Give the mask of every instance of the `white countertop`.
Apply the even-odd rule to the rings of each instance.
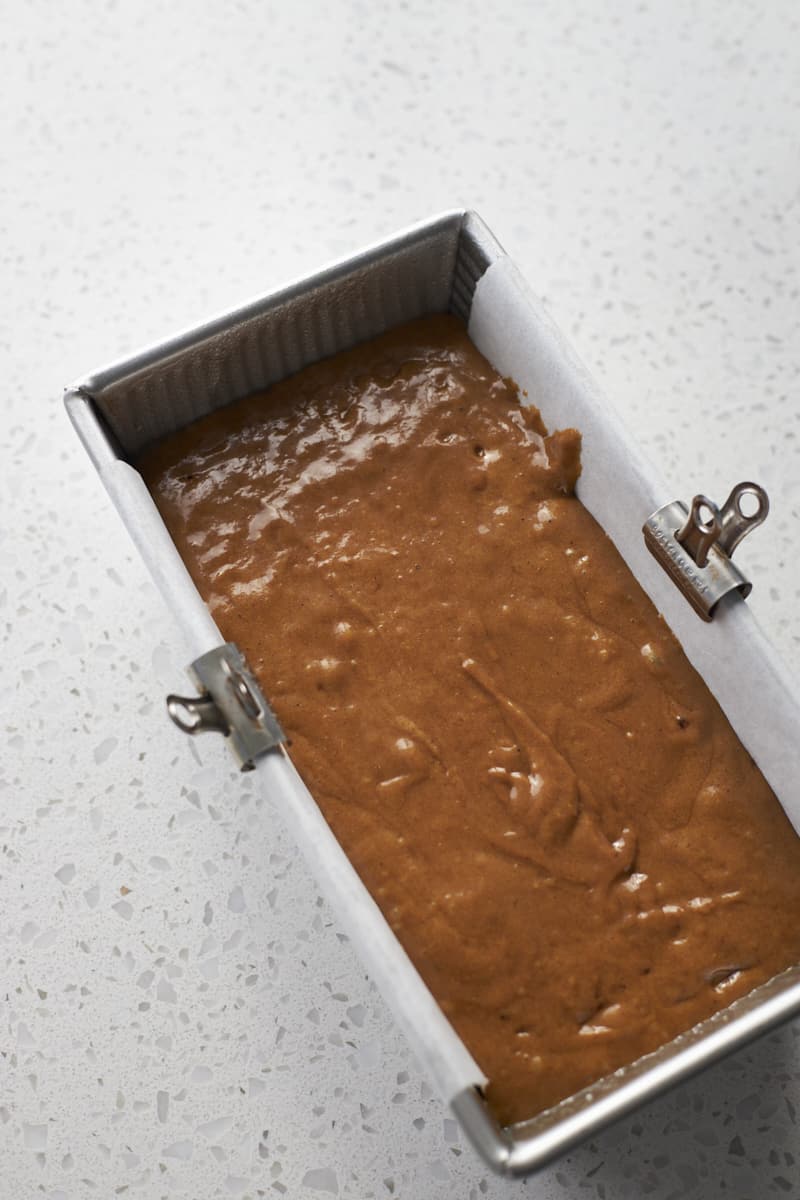
[[[730,2],[416,3],[141,4],[35,3],[13,8],[0,49],[0,226],[2,230],[0,494],[0,620],[3,638],[0,845],[0,1200],[134,1197],[463,1200],[534,1195],[540,1200],[798,1196],[800,1192],[800,1023],[785,1027],[584,1146],[525,1185],[490,1177],[426,1082],[268,804],[234,771],[217,739],[192,743],[167,723],[162,696],[185,685],[181,641],[68,424],[59,399],[62,386],[93,367],[438,210],[464,204],[478,209],[508,249],[681,497],[700,489],[721,500],[735,480],[754,477],[770,491],[773,514],[738,556],[756,582],[750,603],[794,671],[800,666],[798,511],[800,504],[800,45],[796,4]]]

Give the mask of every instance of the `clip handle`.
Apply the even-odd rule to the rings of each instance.
[[[166,701],[168,713],[174,724],[184,732],[193,735],[201,732],[212,731],[228,734],[229,726],[214,699],[208,695],[186,697],[170,694]]]
[[[719,512],[721,528],[717,543],[720,549],[730,557],[743,538],[766,519],[769,511],[769,501],[766,491],[759,485],[752,482],[739,482],[732,490]],[[753,496],[757,502],[757,507],[754,513],[747,515],[742,511],[741,503],[744,496]]]
[[[698,494],[694,498],[684,525],[675,534],[676,539],[684,548],[698,567],[702,568],[706,566],[710,549],[714,544],[718,544],[722,529],[722,519],[718,507],[704,495]],[[703,509],[711,515],[707,519],[703,519]]]

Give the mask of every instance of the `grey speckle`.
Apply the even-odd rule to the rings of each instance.
[[[303,1177],[302,1186],[313,1190],[338,1195],[339,1191],[337,1177],[335,1171],[329,1167],[308,1170]]]
[[[95,764],[100,765],[104,764],[113,752],[118,744],[118,739],[114,737],[108,737],[95,747],[93,753]]]

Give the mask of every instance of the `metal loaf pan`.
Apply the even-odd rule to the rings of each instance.
[[[780,755],[798,710],[796,700],[772,663],[762,639],[736,611],[716,628],[685,625],[685,601],[665,576],[657,580],[640,554],[642,523],[658,502],[659,487],[643,467],[631,470],[630,494],[626,497],[624,477],[636,450],[559,335],[548,322],[493,236],[475,214],[459,210],[440,215],[283,289],[86,377],[66,391],[67,410],[124,522],[199,659],[217,656],[222,638],[198,594],[141,479],[128,461],[145,445],[230,402],[260,390],[310,364],[418,316],[448,310],[469,324],[477,284],[493,267],[507,273],[507,285],[518,297],[527,351],[541,354],[544,376],[564,392],[564,415],[541,404],[549,428],[590,419],[600,431],[585,443],[585,456],[606,439],[622,456],[617,489],[618,527],[598,513],[589,470],[581,494],[671,625],[702,675],[709,660],[700,636],[707,629],[715,659],[726,637],[745,638],[751,663],[767,662],[772,710],[768,746],[746,712],[737,710],[736,680],[711,685],[743,741],[759,760]],[[664,1047],[523,1124],[501,1129],[484,1104],[480,1086],[485,1079],[428,991],[342,851],[278,741],[255,762],[266,788],[279,798],[288,822],[322,887],[420,1058],[482,1156],[501,1174],[524,1175],[551,1161],[603,1126],[800,1010],[800,967],[789,970]],[[781,759],[770,779],[777,792],[798,764]],[[493,363],[506,374],[517,374],[504,363]],[[494,362],[491,345],[479,346]],[[584,410],[572,403],[579,393]]]

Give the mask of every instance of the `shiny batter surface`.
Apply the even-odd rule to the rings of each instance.
[[[291,755],[347,853],[440,1004],[490,1080],[488,1098],[502,1122],[522,1120],[663,1043],[800,958],[800,840],[716,704],[614,548],[574,494],[580,439],[574,430],[547,436],[540,418],[481,357],[453,318],[429,318],[310,368],[279,386],[194,424],[146,453],[139,464],[187,564],[225,636],[243,649],[291,740]]]

